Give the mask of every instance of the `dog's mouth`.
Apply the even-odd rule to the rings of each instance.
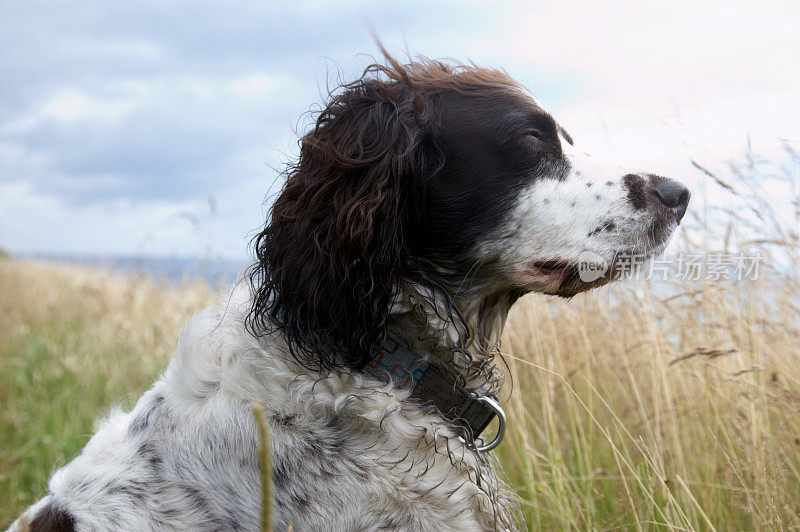
[[[614,280],[626,277],[639,271],[654,257],[660,255],[665,249],[674,235],[676,225],[666,225],[658,227],[654,226],[640,245],[619,249],[611,255],[607,252],[600,254],[587,249],[575,251],[574,258],[567,259],[562,257],[549,258],[545,260],[533,260],[525,265],[522,275],[523,283],[532,290],[546,294],[570,297],[582,292],[607,284]]]
[[[531,273],[538,277],[542,277],[550,281],[561,283],[565,279],[577,273],[577,265],[564,260],[548,260],[544,261],[535,261],[530,266]]]
[[[538,292],[565,297],[571,297],[579,293],[607,284],[616,279],[622,278],[635,272],[643,267],[650,259],[661,251],[661,246],[639,253],[633,250],[616,253],[610,260],[590,251],[586,251],[580,254],[577,260],[566,260],[562,259],[537,261],[530,262],[525,270],[525,276],[534,290]]]
[[[546,260],[531,262],[526,271],[536,287],[536,291],[564,297],[570,297],[587,290],[610,282],[613,277],[612,272],[605,272],[598,276],[587,276],[581,263],[567,260]]]

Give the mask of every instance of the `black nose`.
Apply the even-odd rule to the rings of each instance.
[[[680,223],[686,211],[691,195],[687,187],[678,181],[671,179],[661,178],[651,180],[652,186],[651,191],[658,199],[662,205],[673,212],[677,223]]]

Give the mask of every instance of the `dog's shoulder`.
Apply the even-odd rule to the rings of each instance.
[[[258,521],[259,478],[255,452],[257,439],[247,396],[258,384],[252,382],[252,360],[271,360],[265,343],[245,332],[243,319],[249,291],[237,287],[220,302],[190,317],[184,325],[173,357],[166,370],[129,413],[116,409],[100,423],[98,429],[78,456],[54,474],[49,484],[47,503],[67,516],[77,528],[110,529],[164,529],[174,527],[197,530],[253,528]],[[35,504],[26,514],[31,527],[40,512]]]

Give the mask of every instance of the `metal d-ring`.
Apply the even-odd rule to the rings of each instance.
[[[486,404],[496,413],[499,423],[498,430],[493,440],[488,443],[480,445],[475,445],[476,451],[481,452],[491,451],[500,444],[504,436],[506,427],[506,415],[504,411],[497,401],[494,398],[486,396],[479,396],[475,399]]]

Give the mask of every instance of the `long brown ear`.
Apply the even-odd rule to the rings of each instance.
[[[367,75],[391,72],[386,67],[372,66],[358,82],[344,86],[320,114],[313,130],[302,138],[299,162],[288,170],[285,186],[273,205],[269,222],[254,242],[258,261],[251,269],[250,277],[255,290],[255,300],[247,325],[259,335],[277,327],[287,339],[292,355],[301,363],[325,369],[336,366],[362,368],[385,337],[389,306],[399,280],[417,269],[408,259],[404,230],[408,223],[408,203],[415,203],[426,177],[440,165],[438,152],[430,134],[431,120],[420,94],[396,76],[385,81]]]

